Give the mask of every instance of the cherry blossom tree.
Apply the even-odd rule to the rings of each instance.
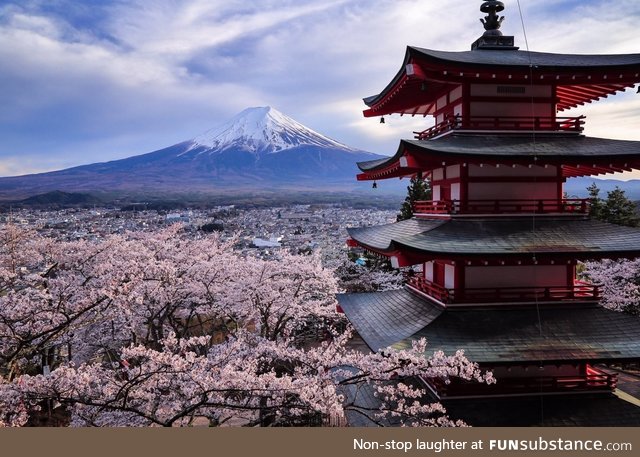
[[[403,276],[400,271],[396,270],[386,271],[382,269],[377,269],[364,265],[359,265],[346,258],[342,263],[337,266],[334,271],[338,281],[338,286],[340,289],[350,293],[357,292],[366,292],[392,290],[401,288],[403,283]]]
[[[243,257],[233,250],[234,240],[222,240],[218,235],[188,236],[177,226],[154,233],[130,233],[97,241],[57,242],[11,226],[0,228],[0,425],[18,426],[35,422],[34,417],[56,410],[66,413],[72,426],[182,426],[196,423],[256,425],[317,425],[351,410],[377,421],[392,417],[399,423],[410,425],[457,425],[448,419],[442,406],[425,400],[427,392],[413,380],[420,376],[445,379],[453,377],[493,383],[491,373],[483,373],[462,354],[425,356],[425,341],[417,342],[410,351],[387,350],[369,355],[348,349],[349,327],[335,311],[336,283],[332,273],[322,268],[319,257],[283,254],[277,262]],[[367,409],[348,394],[363,387],[373,390],[380,403],[374,410]]]
[[[632,314],[640,314],[640,259],[628,260],[624,259],[618,260],[604,259],[606,260],[585,262],[582,267],[582,275],[587,279],[600,286],[601,300],[602,305],[613,310],[628,312]]]

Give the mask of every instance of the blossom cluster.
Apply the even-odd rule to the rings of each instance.
[[[631,260],[623,259],[619,260],[605,259],[600,261],[595,261],[585,262],[582,266],[582,275],[598,286],[600,291],[602,305],[610,309],[627,312],[634,314],[638,314],[640,301],[640,259]]]
[[[348,349],[351,328],[335,310],[336,281],[331,271],[324,269],[318,257],[283,254],[278,261],[242,257],[233,248],[235,242],[212,235],[197,238],[185,236],[178,225],[155,233],[132,233],[111,236],[102,241],[57,242],[9,225],[0,229],[0,425],[15,426],[34,424],[39,416],[57,411],[74,426],[185,426],[203,422],[209,425],[321,425],[354,410],[376,421],[391,417],[403,425],[453,425],[441,405],[427,401],[423,385],[413,382],[420,377],[447,379],[453,377],[492,383],[492,377],[467,360],[463,354],[425,356],[426,342],[420,340],[411,350],[364,353]],[[380,404],[373,410],[360,404],[349,392],[362,387],[374,390]]]

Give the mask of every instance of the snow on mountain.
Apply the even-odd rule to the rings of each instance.
[[[331,139],[301,124],[270,106],[256,107],[246,109],[221,126],[214,128],[191,140],[192,144],[189,150],[203,147],[207,149],[206,153],[214,153],[232,148],[245,150],[254,153],[266,153],[277,152],[301,146],[315,146],[325,148],[337,148],[349,151],[355,151],[355,149]]]

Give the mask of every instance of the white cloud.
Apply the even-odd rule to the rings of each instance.
[[[363,119],[361,98],[379,92],[400,68],[406,44],[448,50],[465,50],[482,32],[478,2],[426,2],[422,0],[270,0],[258,2],[234,0],[157,0],[118,0],[94,10],[61,0],[46,9],[39,8],[46,2],[34,1],[0,7],[0,106],[11,107],[0,111],[0,156],[7,157],[53,157],[46,165],[53,168],[110,159],[147,152],[197,135],[248,106],[271,104],[315,129],[348,144],[381,153],[394,153],[399,139],[431,125],[432,119],[390,117],[383,126],[375,119]],[[640,47],[636,25],[640,14],[640,3],[634,0],[569,2],[552,0],[543,3],[522,1],[529,40],[533,50],[552,52],[607,53],[636,52]],[[588,113],[587,132],[627,137],[637,131],[640,96],[627,94],[575,111]],[[517,44],[525,48],[516,5],[508,3],[503,32],[516,35]]]
[[[228,1],[193,0],[179,3],[168,1],[152,2],[140,1],[122,4],[114,10],[114,19],[111,24],[111,32],[123,43],[140,53],[174,56],[178,60],[183,60],[194,52],[236,40],[248,35],[253,35],[271,27],[275,27],[302,16],[314,14],[346,2],[345,1],[309,2],[267,2],[252,5],[246,2]]]

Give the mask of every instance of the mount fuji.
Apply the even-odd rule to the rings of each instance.
[[[7,199],[23,197],[54,190],[81,192],[119,192],[149,194],[156,192],[169,193],[220,192],[290,189],[304,191],[348,191],[358,189],[355,177],[358,171],[355,162],[379,159],[383,156],[352,148],[318,133],[271,107],[247,108],[227,122],[194,138],[154,152],[113,161],[87,165],[46,173],[0,178],[0,198]]]

